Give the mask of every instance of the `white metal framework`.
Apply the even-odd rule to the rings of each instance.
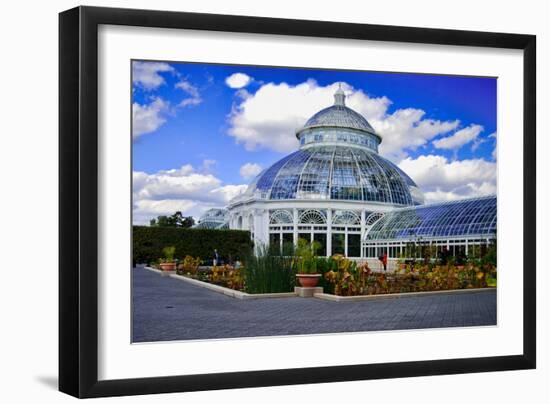
[[[293,222],[293,218],[291,212],[287,210],[283,210],[281,209],[273,212],[270,216],[270,224],[292,224]]]
[[[431,204],[413,208],[398,209],[388,213],[369,228],[365,236],[364,253],[365,257],[377,257],[386,252],[390,258],[412,258],[421,253],[422,247],[433,246],[437,253],[442,253],[446,250],[455,255],[468,255],[474,246],[478,246],[483,249],[496,239],[497,225],[497,208],[496,197],[490,196],[450,202]]]

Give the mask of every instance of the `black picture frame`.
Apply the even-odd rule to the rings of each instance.
[[[59,391],[81,398],[284,385],[495,371],[536,368],[536,68],[536,36],[527,35],[359,24],[176,12],[86,7],[78,7],[59,14],[59,254]],[[523,351],[521,355],[324,367],[304,368],[98,381],[98,143],[98,28],[100,24],[234,32],[431,44],[519,49],[523,51],[524,68],[523,109],[523,170],[524,176],[523,205]]]

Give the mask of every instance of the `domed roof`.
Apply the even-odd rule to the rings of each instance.
[[[339,127],[348,128],[375,133],[374,129],[364,117],[358,113],[344,105],[333,105],[318,112],[307,121],[302,130],[305,129],[319,127]]]
[[[311,117],[300,131],[310,128],[325,127],[335,127],[348,128],[375,133],[374,129],[364,117],[350,108],[346,107],[345,102],[346,95],[340,86],[334,94],[335,104],[331,106],[319,111]]]
[[[291,199],[344,200],[365,201],[407,206],[423,203],[421,192],[411,178],[391,162],[373,152],[361,148],[345,146],[319,146],[299,150],[283,158],[258,175],[248,187],[246,194],[272,200],[286,200]]]
[[[308,120],[305,125],[297,134],[300,144],[299,150],[283,158],[261,173],[254,179],[243,196],[245,199],[250,197],[274,200],[292,200],[297,199],[320,200],[338,200],[361,201],[404,206],[423,204],[423,195],[412,179],[394,164],[377,154],[381,139],[363,116],[345,106],[345,94],[340,87],[334,95],[335,102],[333,106],[321,110]]]

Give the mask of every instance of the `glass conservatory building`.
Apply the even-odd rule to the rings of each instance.
[[[229,215],[227,209],[218,209],[214,208],[206,211],[201,217],[198,222],[194,227],[196,228],[211,229],[229,229],[228,222]]]
[[[259,174],[251,183],[245,193],[232,200],[226,209],[215,214],[224,220],[224,224],[217,222],[220,227],[227,226],[231,229],[249,230],[256,244],[282,245],[286,243],[296,243],[300,238],[320,243],[319,255],[343,254],[349,257],[375,260],[385,252],[391,260],[407,253],[407,245],[411,243],[432,243],[437,246],[467,250],[471,245],[485,245],[496,238],[496,196],[437,204],[425,205],[422,192],[411,178],[397,166],[377,153],[382,139],[363,116],[346,106],[344,93],[339,87],[334,96],[334,105],[316,112],[296,134],[300,146],[298,150],[283,158]],[[197,226],[211,226],[213,211],[208,211]]]

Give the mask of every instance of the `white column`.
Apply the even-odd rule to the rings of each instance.
[[[348,256],[348,231],[346,226],[345,235],[345,239],[344,254],[347,258]]]
[[[267,245],[269,241],[269,212],[264,209],[255,209],[253,213],[254,213],[254,232],[255,240],[258,244]]]
[[[244,217],[244,225],[247,230],[251,231],[251,227],[253,226],[253,222],[250,221],[250,212],[251,211],[247,210]]]
[[[298,243],[298,219],[299,221],[298,214],[298,210],[297,208],[293,208],[293,221],[294,225],[293,232],[293,242],[296,247]]]
[[[326,245],[327,251],[327,256],[331,256],[332,254],[332,209],[329,208],[327,211],[327,247]]]
[[[360,242],[361,244],[360,257],[363,258],[365,257],[365,254],[363,246],[363,241],[365,237],[366,229],[366,214],[364,210],[362,210],[361,213],[361,238]]]

